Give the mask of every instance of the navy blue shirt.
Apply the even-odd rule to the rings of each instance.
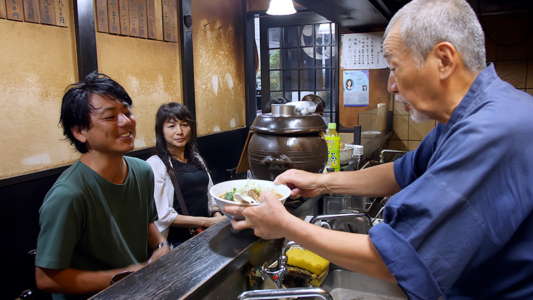
[[[515,88],[498,78],[493,65],[489,65],[477,78],[446,124],[440,124],[427,135],[416,150],[408,153],[394,163],[395,177],[402,190],[389,200],[384,211],[384,222],[373,227],[370,232],[370,237],[391,272],[410,299],[533,299],[533,97]]]

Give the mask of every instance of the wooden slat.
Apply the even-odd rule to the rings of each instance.
[[[6,5],[7,19],[17,21],[23,21],[24,17],[22,0],[6,0]]]
[[[163,39],[166,41],[171,41],[171,17],[170,4],[170,0],[162,0],[163,21]]]
[[[7,12],[6,11],[6,5],[5,0],[0,0],[0,18],[1,18],[5,19],[6,17]]]
[[[147,38],[147,19],[146,4],[146,0],[138,0],[138,8],[139,26],[138,36],[143,38]]]
[[[137,37],[138,35],[138,21],[138,1],[136,0],[128,0],[129,7],[129,11],[130,29],[129,35]]]
[[[170,12],[171,20],[170,18],[171,33],[171,37],[170,41],[175,42],[177,42],[178,30],[178,13],[177,0],[170,0]]]
[[[39,9],[39,5],[38,0],[25,0],[23,1],[24,5],[24,19],[26,22],[39,23],[40,19]]]
[[[107,1],[108,5],[108,17],[109,25],[108,32],[114,34],[120,34],[120,26],[121,26],[120,22],[119,5],[118,0],[109,0]]]
[[[119,0],[120,30],[120,34],[123,35],[129,35],[129,13],[128,6],[129,8],[128,0]]]
[[[68,27],[69,21],[69,0],[54,0],[55,2],[56,25],[62,27]]]
[[[96,0],[96,6],[97,12],[96,10],[97,26],[97,31],[100,32],[108,33],[109,32],[108,27],[108,14],[107,9],[108,5],[106,0]]]
[[[55,9],[55,4],[53,0],[39,0],[40,6],[40,14],[41,24],[45,24],[54,25],[56,24]]]
[[[147,37],[150,39],[156,39],[156,25],[155,4],[155,0],[146,0],[147,6]]]

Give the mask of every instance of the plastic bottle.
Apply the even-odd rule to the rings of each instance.
[[[340,137],[336,130],[336,123],[328,123],[328,129],[325,135],[325,139],[327,143],[328,149],[328,164],[332,169],[333,167],[336,172],[340,171]]]

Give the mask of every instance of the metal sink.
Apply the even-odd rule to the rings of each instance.
[[[406,296],[398,285],[370,277],[366,275],[347,270],[331,265],[330,268],[330,273],[322,285],[321,288],[329,292],[334,300],[349,300],[353,299],[364,300],[375,300],[406,299],[408,298]]]

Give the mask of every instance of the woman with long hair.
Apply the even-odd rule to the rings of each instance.
[[[171,102],[161,106],[157,112],[155,129],[156,135],[156,153],[146,161],[152,166],[155,183],[154,194],[159,220],[155,222],[160,232],[175,246],[179,245],[193,236],[190,229],[210,227],[224,219],[214,200],[209,196],[209,190],[213,183],[205,162],[198,152],[196,137],[196,123],[187,107],[179,103]],[[174,189],[173,180],[177,182],[182,193],[188,215],[184,215]]]

